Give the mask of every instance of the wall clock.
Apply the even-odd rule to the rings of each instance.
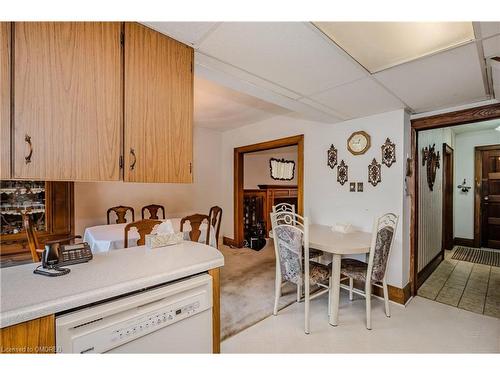
[[[347,142],[347,147],[350,152],[354,155],[361,155],[365,153],[369,149],[371,144],[370,135],[363,131],[359,131],[352,133]]]

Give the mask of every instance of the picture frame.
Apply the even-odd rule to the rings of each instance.
[[[290,181],[294,179],[295,167],[295,162],[292,160],[279,159],[275,158],[270,158],[269,163],[270,175],[273,180]]]

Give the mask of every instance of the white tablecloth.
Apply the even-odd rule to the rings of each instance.
[[[100,225],[86,228],[84,234],[84,241],[88,243],[94,253],[97,252],[106,252],[110,250],[120,249],[124,249],[124,229],[127,223],[119,224]],[[128,247],[137,246],[137,240],[139,239],[139,235],[136,230],[132,230],[129,232],[128,243]],[[180,224],[181,218],[166,219],[171,222],[175,232],[180,232]],[[200,225],[201,234],[198,242],[204,243],[206,238],[206,232],[207,224],[203,223]],[[216,247],[215,230],[211,226],[209,246]],[[189,240],[189,230],[192,229],[185,225],[184,232],[184,236],[185,240]]]

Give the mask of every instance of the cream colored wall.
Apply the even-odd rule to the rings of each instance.
[[[86,227],[106,223],[106,212],[108,208],[120,204],[134,207],[136,219],[140,219],[140,211],[143,206],[150,204],[161,204],[165,206],[168,217],[179,217],[196,212],[203,213],[208,213],[209,208],[214,205],[221,205],[221,198],[219,186],[220,182],[220,159],[221,133],[216,131],[202,128],[194,128],[194,157],[194,184],[158,184],[111,182],[75,182],[75,233],[83,235]]]
[[[297,185],[297,170],[295,170],[294,177],[293,179],[289,181],[275,180],[271,178],[269,163],[270,158],[275,158],[279,159],[292,160],[295,162],[295,166],[297,169],[297,148],[295,145],[295,151],[291,150],[290,151],[282,152],[278,149],[272,152],[268,151],[264,153],[252,153],[244,154],[244,189],[257,189],[259,184]]]

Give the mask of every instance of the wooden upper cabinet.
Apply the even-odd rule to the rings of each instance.
[[[91,22],[31,22],[27,23],[15,23],[12,30],[14,43],[13,66],[14,107],[13,111],[13,178],[56,180],[120,180],[119,158],[121,153],[122,107],[122,70],[121,23]]]
[[[9,179],[11,176],[11,172],[10,161],[11,163],[10,142],[11,135],[10,128],[10,108],[11,104],[10,89],[10,73],[11,67],[10,63],[11,49],[11,23],[7,22],[0,22],[0,179]]]
[[[124,180],[134,182],[165,182],[188,183],[192,182],[193,71],[192,71],[194,52],[192,48],[137,23],[125,23],[125,65],[124,82],[125,86],[124,109]]]

